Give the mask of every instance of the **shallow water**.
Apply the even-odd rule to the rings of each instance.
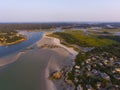
[[[42,85],[43,87],[43,81],[42,83],[40,82],[45,80],[43,80],[44,72],[44,68],[46,67],[47,63],[47,62],[46,58],[43,58],[42,60],[38,59],[42,57],[42,56],[46,57],[43,55],[41,56],[36,54],[41,53],[39,52],[35,50],[36,51],[30,51],[29,54],[21,55],[23,56],[19,58],[15,63],[8,65],[4,68],[1,70],[0,71],[0,90],[41,90]],[[44,52],[43,50],[42,54]]]
[[[0,46],[0,57],[6,56],[20,51],[20,50],[24,50],[26,48],[30,46],[39,40],[42,36],[42,32],[32,32],[23,31],[19,32],[22,33],[28,36],[26,36],[27,38],[27,40],[18,44],[9,46]]]
[[[120,32],[116,32],[114,33],[116,36],[120,36]]]

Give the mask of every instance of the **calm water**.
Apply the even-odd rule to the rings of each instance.
[[[120,32],[116,32],[114,33],[116,36],[120,36]]]
[[[30,46],[36,42],[41,38],[43,33],[41,32],[33,32],[21,31],[23,32],[19,32],[24,34],[27,35],[27,40],[21,43],[15,45],[7,46],[0,46],[0,57],[6,56],[20,51],[20,50],[24,50],[26,48]]]
[[[0,90],[41,90],[42,85],[40,80],[39,79],[39,78],[44,75],[42,75],[43,69],[45,68],[44,64],[45,65],[47,64],[47,60],[40,60],[35,58],[40,58],[40,55],[36,56],[36,54],[32,55],[32,54],[28,57],[25,56],[27,55],[23,55],[23,57],[19,58],[17,61],[17,62],[11,64],[1,69],[0,70]],[[18,52],[25,49],[26,48],[32,45],[39,40],[40,40],[43,34],[42,32],[19,32],[27,35],[27,40],[21,43],[14,45],[6,47],[0,47],[0,57],[1,57],[14,53]],[[33,51],[36,53],[39,53],[35,51]]]

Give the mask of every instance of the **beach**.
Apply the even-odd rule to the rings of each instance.
[[[73,62],[77,54],[76,50],[75,52],[73,48],[69,48],[61,44],[59,39],[52,37],[48,37],[47,35],[52,33],[45,33],[43,36],[42,41],[41,39],[38,43],[37,41],[37,46],[40,47],[44,45],[49,45],[43,48],[46,50],[51,50],[53,52],[50,58],[49,59],[47,66],[45,70],[45,79],[46,83],[47,87],[46,85],[47,89],[45,90],[61,90],[60,86],[61,87],[62,86],[57,85],[59,86],[56,88],[51,80],[48,79],[48,76],[49,78],[51,72],[58,71],[59,71],[63,68],[72,64],[72,60]],[[50,47],[53,46],[55,47]]]
[[[61,90],[62,88],[59,80],[57,84],[53,81],[49,79],[50,74],[56,71],[59,71],[65,67],[71,66],[77,54],[78,53],[71,48],[69,48],[61,44],[60,45],[60,40],[52,37],[49,37],[46,35],[51,33],[44,33],[42,39],[37,42],[33,47],[33,49],[27,50],[23,52],[20,52],[17,54],[6,57],[0,59],[0,67],[8,66],[4,69],[3,69],[0,75],[0,79],[3,78],[1,81],[5,82],[5,81],[9,84],[8,87],[4,87],[4,83],[0,83],[1,84],[0,87],[5,90],[7,90],[7,88],[11,88],[13,90]],[[15,80],[15,82],[9,83],[12,79],[13,77]],[[6,80],[10,81],[8,83]],[[9,77],[6,76],[9,74]],[[5,77],[6,79],[4,79]],[[23,82],[25,83],[22,83]]]

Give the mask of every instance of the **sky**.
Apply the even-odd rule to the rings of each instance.
[[[0,0],[0,22],[120,22],[120,0]]]

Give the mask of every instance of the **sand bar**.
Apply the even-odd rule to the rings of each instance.
[[[0,66],[3,66],[8,65],[12,62],[13,64],[8,67],[7,67],[6,71],[3,72],[0,77],[3,81],[0,82],[1,86],[2,89],[6,90],[9,88],[12,88],[18,90],[60,90],[61,88],[61,86],[57,85],[57,88],[56,86],[48,77],[50,76],[51,72],[58,71],[62,69],[64,67],[70,65],[77,54],[77,52],[72,49],[60,44],[60,40],[55,38],[46,36],[49,33],[45,33],[42,38],[41,40],[36,43],[36,48],[31,50],[29,50],[23,53],[23,52],[18,53],[17,55],[13,55],[8,57],[1,58],[0,61]],[[6,79],[7,81],[5,82],[9,83],[9,85],[8,87],[2,87],[4,86],[2,82],[4,81],[4,83]],[[45,45],[46,43],[48,46],[49,47],[42,48],[41,46]],[[21,80],[25,83],[18,84]],[[15,79],[16,82],[11,82]],[[8,77],[8,73],[9,71],[10,75]],[[53,47],[53,46],[57,46],[58,47]],[[15,76],[16,74],[16,77],[12,77]],[[4,88],[8,88],[6,89]]]

